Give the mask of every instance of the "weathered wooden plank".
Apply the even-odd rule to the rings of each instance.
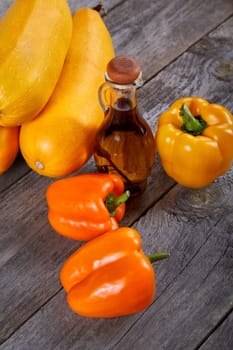
[[[138,97],[139,103],[143,111],[148,111],[146,117],[150,124],[154,133],[156,132],[158,118],[162,112],[166,110],[173,101],[182,96],[198,95],[212,102],[222,104],[233,113],[233,105],[232,101],[233,89],[233,68],[232,70],[233,54],[232,50],[233,44],[233,17],[223,25],[192,47],[152,80],[139,90]],[[149,199],[158,191],[154,187],[159,179],[157,177],[160,173],[159,169],[161,165],[156,162],[156,166],[149,181],[148,189],[144,195],[128,205],[131,218],[135,207],[136,213],[142,202],[148,201],[153,204],[153,200]],[[165,193],[168,188],[164,188]]]
[[[3,190],[7,190],[12,184],[23,176],[30,171],[30,170],[22,158],[20,152],[14,163],[11,167],[10,169],[0,176],[0,194]]]
[[[230,252],[232,235],[232,171],[207,189],[200,191],[189,191],[178,186],[134,226],[142,232],[145,251],[149,252],[153,249],[169,249],[172,253],[171,259],[156,266],[158,282],[158,297],[154,305],[143,314],[110,320],[92,320],[80,318],[69,311],[64,301],[64,292],[60,293],[38,312],[8,340],[3,344],[2,349],[12,349],[17,343],[17,349],[30,349],[37,344],[37,349],[78,349],[99,349],[122,348],[127,349],[140,332],[138,328],[147,329],[147,334],[158,332],[157,340],[158,344],[167,336],[164,318],[169,321],[169,305],[175,307],[175,303],[170,304],[174,298],[183,311],[178,312],[177,322],[174,314],[169,325],[171,332],[168,342],[178,337],[180,319],[185,328],[187,312],[182,308],[186,305],[194,311],[189,299],[189,292],[196,304],[201,296],[208,307],[202,310],[194,303],[199,311],[208,311],[203,317],[204,330],[197,329],[198,336],[203,336],[216,325],[223,313],[228,311],[232,291],[229,287],[231,281],[227,271],[231,266]],[[8,336],[47,301],[48,297],[59,291],[58,274],[61,263],[77,244],[51,234],[50,230],[45,223],[45,209],[41,208],[43,201],[39,190],[43,189],[44,180],[35,175],[31,178],[28,174],[27,181],[21,179],[22,189],[31,186],[32,188],[25,198],[35,198],[35,207],[30,212],[26,204],[29,223],[33,223],[31,236],[27,232],[24,240],[29,242],[29,246],[25,243],[23,254],[25,261],[20,260],[20,250],[5,261],[7,267],[2,276],[6,276],[6,271],[16,271],[9,279],[5,279],[5,292],[9,292],[13,278],[17,278],[17,265],[25,276],[30,276],[19,292],[15,288],[11,293],[11,308],[7,303],[4,321],[6,325],[2,335],[3,339]],[[208,67],[214,56],[212,48],[218,43],[218,57],[229,58],[232,36],[232,19],[182,57],[181,57],[157,77],[144,87],[147,98],[158,105],[158,110],[165,106],[169,98],[178,98],[183,90],[189,95],[194,91],[207,97],[220,96],[219,102],[224,101],[228,107],[233,108],[231,94],[222,95],[222,90],[231,91],[231,81],[218,79]],[[23,196],[22,193],[17,204],[13,198],[17,192],[16,187],[9,200],[13,205],[13,210],[22,206],[20,215],[16,215],[15,221],[12,227],[16,230],[16,237],[23,233],[23,228],[18,225],[23,217]],[[183,72],[193,72],[193,67],[202,67],[193,73],[194,78],[189,85],[188,77],[183,81],[183,74],[177,74],[180,66]],[[197,295],[192,294],[193,283],[192,274],[201,288]],[[33,275],[42,278],[32,287],[31,279]],[[153,349],[146,336],[145,343],[148,349]],[[159,111],[151,109],[150,114],[151,119]],[[29,307],[22,316],[15,311],[22,312],[23,307]],[[228,243],[229,248],[226,254],[220,259]],[[186,329],[182,328],[189,334],[191,318]],[[39,261],[36,257],[38,253],[38,243],[41,254]],[[206,281],[218,289],[209,289]],[[27,300],[35,300],[32,309]],[[169,85],[161,84],[159,90],[157,79]],[[176,89],[180,78],[182,90]],[[205,76],[210,84],[203,80],[203,66]],[[196,333],[191,332],[193,345]],[[38,239],[29,240],[34,233]],[[226,285],[222,291],[221,286],[223,281]],[[122,343],[115,345],[122,336]],[[206,50],[198,50],[204,44]],[[131,335],[130,339],[125,335],[128,331]],[[155,101],[152,91],[157,93]],[[33,215],[36,215],[37,219],[34,224]],[[171,330],[175,323],[176,332]],[[211,304],[207,298],[212,295]],[[165,313],[159,313],[160,307]],[[5,218],[8,211],[6,210],[3,216]],[[168,86],[172,88],[168,93]],[[152,183],[156,184],[156,177]],[[200,321],[196,319],[196,324]]]
[[[213,331],[220,321],[232,310],[233,300],[233,276],[232,272],[233,260],[232,250],[233,240],[232,206],[233,202],[232,187],[232,168],[229,173],[219,180],[205,191],[189,191],[178,187],[170,193],[176,193],[169,203],[162,201],[162,210],[168,211],[167,216],[172,212],[173,218],[160,218],[161,212],[157,216],[155,211],[147,215],[144,221],[140,220],[136,227],[143,221],[142,232],[148,232],[149,219],[160,222],[154,226],[163,229],[165,242],[173,243],[171,232],[177,237],[173,245],[177,261],[181,259],[186,261],[187,265],[171,286],[155,303],[155,307],[150,308],[137,323],[116,346],[107,349],[139,349],[143,346],[149,349],[159,348],[166,349],[196,349],[200,341]],[[232,29],[233,21],[231,18],[227,23],[196,45],[152,81],[152,86],[157,79],[163,82],[170,98],[176,95],[175,91],[180,91],[180,95],[190,95],[190,91],[194,94],[200,91],[199,95],[226,105],[231,110],[233,109],[231,96],[232,92],[232,69],[230,64],[232,60]],[[230,335],[222,343],[219,339],[216,349],[232,350],[232,341]],[[207,241],[203,240],[189,267],[189,257],[197,242],[201,242],[200,235],[206,235]],[[215,92],[213,84],[217,81],[222,87],[221,92]],[[176,250],[188,243],[188,249],[180,249],[181,257],[177,256]],[[229,322],[222,326],[222,334],[227,334]],[[165,270],[178,269],[175,262]],[[202,224],[196,222],[197,213],[200,217]],[[149,240],[145,238],[147,248],[151,247]],[[199,81],[202,70],[205,80]],[[179,241],[179,230],[183,231],[182,237]],[[160,283],[168,277],[164,276],[160,278]],[[192,71],[192,67],[199,67],[196,71]],[[190,83],[187,87],[188,77],[190,77]],[[145,328],[147,336],[143,337]],[[170,74],[171,78],[163,79]],[[181,77],[180,81],[176,81],[178,76]],[[183,76],[186,83],[181,81]],[[174,227],[171,231],[171,222]],[[219,67],[225,67],[221,71]]]
[[[45,199],[45,189],[53,180],[48,178],[44,178],[32,172],[21,179],[7,191],[3,192],[1,196],[0,209],[2,221],[1,225],[0,246],[0,277],[1,283],[4,287],[1,291],[0,320],[0,342],[7,338],[22,323],[29,317],[54,294],[58,291],[58,273],[62,263],[67,256],[70,255],[74,248],[80,246],[80,242],[71,241],[57,235],[50,227],[47,220],[47,207]],[[169,189],[173,182],[166,177],[159,163],[157,164],[156,182],[152,177],[147,190],[148,198],[144,195],[141,199],[136,199],[132,203],[131,216],[128,212],[123,224],[129,225],[157,199],[161,196],[166,188]],[[55,261],[51,256],[55,256]]]
[[[233,312],[231,312],[221,325],[218,328],[214,333],[212,333],[205,343],[198,349],[203,350],[220,350],[218,349],[231,350],[233,347],[233,330],[232,332],[233,326]]]
[[[131,329],[126,331],[125,335],[122,339],[109,349],[140,349],[144,347],[148,349],[160,348],[166,350],[196,349],[202,339],[212,332],[218,324],[232,308],[233,298],[233,276],[232,272],[233,262],[233,223],[232,210],[233,198],[232,194],[233,184],[233,171],[210,187],[200,191],[192,191],[176,186],[163,201],[154,207],[146,220],[140,220],[136,226],[143,234],[146,251],[158,247],[164,247],[171,252],[171,258],[158,271],[158,289],[165,288],[151,307],[136,321]],[[229,343],[223,348],[220,342],[218,349],[231,350],[233,345]],[[151,240],[147,238],[152,236],[151,232],[157,232]],[[143,336],[146,328],[146,337]]]
[[[167,0],[159,1],[153,1],[147,0],[143,1],[135,0],[128,1],[113,0],[109,1],[102,1],[107,10],[111,10],[109,16],[105,17],[106,24],[110,31],[116,48],[117,54],[129,54],[139,58],[142,65],[145,77],[147,79],[154,75],[168,64],[175,58],[193,44],[229,17],[233,12],[233,4],[231,0],[215,0],[210,3],[206,0],[186,1],[181,0],[171,1]],[[68,0],[71,10],[85,6],[94,6],[99,3],[98,0]],[[14,0],[2,0],[0,4],[0,17],[2,16],[13,1]]]
[[[233,13],[233,4],[232,0],[214,0],[210,2],[205,0],[187,1],[180,0],[174,1],[167,0],[159,1],[143,0],[145,1],[134,0],[126,1],[116,11],[112,11],[110,16],[105,17],[106,23],[109,28],[113,38],[113,42],[116,43],[116,54],[129,54],[138,58],[142,65],[145,79],[149,79],[183,52],[225,20]]]
[[[143,248],[146,253],[161,250],[171,251],[171,258],[155,265],[157,280],[157,297],[151,307],[144,312],[131,316],[107,320],[101,319],[88,319],[74,315],[68,308],[65,301],[65,292],[61,292],[45,305],[3,345],[4,350],[13,349],[17,344],[17,350],[28,350],[37,346],[37,349],[109,349],[145,349],[184,350],[195,349],[200,342],[232,308],[233,296],[233,276],[232,272],[233,262],[233,219],[232,215],[233,197],[233,169],[226,176],[221,178],[214,184],[203,190],[190,190],[177,186],[160,202],[155,205],[147,214],[146,218],[143,217],[133,226],[140,231],[143,239]],[[230,346],[223,349],[230,350]]]
[[[0,7],[0,18],[4,15],[7,10],[11,5],[13,2],[13,0],[3,0],[2,2],[1,0]]]
[[[222,104],[233,113],[232,97],[233,87],[233,72],[232,68],[233,56],[232,48],[233,42],[233,20],[231,17],[224,25],[220,26],[217,30],[211,33],[193,46],[189,50],[176,60],[163,71],[156,75],[154,79],[146,85],[146,89],[139,90],[139,98],[142,109],[146,110],[147,105],[147,101],[154,101],[154,106],[148,110],[148,118],[153,129],[156,130],[157,124],[157,117],[178,97],[196,95],[203,97],[212,102]]]

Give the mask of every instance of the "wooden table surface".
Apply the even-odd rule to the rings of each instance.
[[[233,168],[209,186],[200,190],[191,190],[178,185],[165,174],[157,155],[153,170],[148,182],[147,190],[142,196],[130,200],[127,206],[127,214],[121,225],[130,225],[141,233],[145,253],[162,250],[170,252],[171,257],[154,265],[157,282],[157,291],[155,299],[151,306],[142,312],[133,315],[109,319],[88,319],[75,314],[67,306],[65,293],[59,282],[59,271],[67,257],[82,244],[64,238],[56,234],[48,224],[45,190],[54,179],[43,177],[30,170],[20,155],[10,170],[0,177],[0,284],[0,350],[11,350],[128,350],[198,350],[233,350]],[[138,91],[138,104],[155,133],[159,116],[173,101],[182,96],[196,95],[223,105],[233,112],[233,0],[127,0],[109,0],[104,3],[108,13],[103,18],[111,34],[117,54],[132,55],[141,62],[145,84]],[[72,12],[79,7],[96,5],[96,1],[69,0]],[[12,1],[0,0],[0,15],[2,16]],[[80,172],[95,172],[92,158]]]

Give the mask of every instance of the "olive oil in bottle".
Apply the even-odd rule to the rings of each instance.
[[[134,59],[124,56],[117,56],[108,63],[106,74],[106,82],[99,88],[99,97],[100,103],[105,112],[105,118],[97,134],[94,154],[94,158],[98,171],[102,173],[113,173],[121,176],[125,184],[125,188],[130,191],[131,195],[136,195],[141,193],[145,190],[149,174],[154,163],[155,153],[155,141],[150,127],[144,118],[139,113],[137,106],[136,89],[141,78],[141,71],[140,66]]]

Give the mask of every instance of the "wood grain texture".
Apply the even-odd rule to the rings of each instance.
[[[233,277],[232,273],[233,263],[233,223],[232,208],[233,170],[204,190],[190,190],[177,186],[171,191],[147,213],[146,217],[142,217],[134,226],[141,233],[143,240],[143,248],[146,253],[163,250],[169,251],[172,255],[168,260],[154,265],[157,278],[157,296],[152,306],[145,311],[136,315],[107,320],[101,319],[87,319],[73,314],[66,305],[64,290],[58,293],[20,328],[4,345],[4,349],[13,349],[17,344],[17,350],[28,350],[37,346],[37,349],[129,349],[153,348],[170,349],[195,349],[199,344],[228,313],[233,301]],[[231,350],[230,342],[224,350]]]
[[[210,336],[206,342],[200,347],[200,350],[211,350],[228,349],[232,349],[233,347],[233,334],[232,330],[233,320],[233,312],[230,313],[230,314]]]
[[[232,0],[227,0],[223,2],[222,0],[214,0],[210,2],[205,0],[189,0],[185,1],[181,0],[172,1],[168,0],[159,1],[143,0],[145,1],[133,0],[129,1],[125,1],[116,11],[112,11],[110,16],[106,16],[106,23],[109,28],[116,46],[116,54],[128,54],[138,58],[143,68],[144,78],[148,80],[205,35],[215,28],[217,23],[220,24],[230,16],[233,12],[233,4]]]
[[[179,96],[185,96],[194,95],[201,96],[212,102],[223,104],[232,111],[232,101],[231,97],[233,89],[232,85],[233,79],[233,67],[230,65],[233,61],[233,53],[232,49],[233,41],[233,18],[231,17],[228,21],[200,41],[172,63],[163,71],[156,75],[156,77],[147,84],[147,89],[141,89],[139,93],[140,103],[144,110],[147,106],[147,101],[153,99],[155,105],[148,112],[152,127],[155,131],[156,127],[156,117],[166,110],[171,103]],[[228,62],[229,64],[225,70],[224,76],[220,76],[216,73],[223,62]],[[161,99],[161,89],[163,94]]]
[[[233,198],[232,194],[233,178],[233,171],[223,178],[204,190],[198,191],[193,191],[176,186],[164,199],[152,208],[150,213],[147,213],[146,220],[140,219],[135,227],[142,233],[144,240],[144,251],[159,249],[170,251],[172,257],[165,263],[157,268],[158,296],[153,305],[149,308],[143,314],[125,334],[111,349],[140,349],[144,347],[148,349],[159,348],[169,350],[197,349],[201,341],[206,338],[226,315],[232,310],[233,300],[233,276],[232,272],[233,262],[233,225],[232,208]],[[232,350],[232,342],[222,349]],[[144,336],[145,328],[147,336]]]
[[[4,287],[1,292],[0,319],[0,339],[2,341],[15,331],[15,329],[35,312],[54,294],[58,291],[58,277],[60,268],[62,263],[81,243],[68,240],[56,234],[48,224],[47,215],[47,207],[45,199],[45,191],[49,183],[53,182],[54,179],[44,178],[35,173],[30,172],[9,189],[1,194],[0,211],[2,219],[0,242],[0,278],[1,282]],[[158,173],[154,174],[156,177],[156,182],[152,174],[147,191],[142,197],[136,198],[130,202],[129,209],[122,225],[130,225],[144,212],[162,195],[165,188],[169,189],[173,183],[164,173],[161,167],[157,162],[157,166],[154,170],[159,169]],[[94,171],[93,163],[82,169],[83,172]],[[59,260],[53,260],[53,256]],[[12,288],[12,281],[15,282]]]
[[[233,264],[233,223],[232,219],[233,201],[233,169],[206,189],[195,191],[189,190],[177,185],[166,176],[157,157],[146,191],[141,197],[131,199],[127,206],[127,213],[121,225],[132,225],[142,233],[144,251],[149,253],[155,250],[167,250],[171,252],[171,258],[155,265],[157,280],[157,296],[150,308],[136,315],[106,320],[86,319],[72,313],[65,302],[65,294],[59,283],[59,270],[66,258],[83,243],[68,240],[58,235],[48,226],[45,188],[54,180],[42,177],[30,171],[20,159],[0,180],[1,201],[0,206],[0,279],[1,283],[0,300],[0,350],[22,350],[41,349],[52,350],[89,349],[96,350],[129,349],[194,350],[198,349],[229,350],[233,349],[232,336],[227,335],[232,326],[233,280],[232,270]],[[118,51],[137,55],[145,73],[146,83],[138,92],[138,99],[141,110],[155,133],[159,116],[177,97],[195,94],[224,105],[233,111],[233,69],[233,18],[226,19],[232,14],[233,2],[228,0],[211,2],[211,16],[205,20],[200,15],[210,4],[206,1],[188,1],[174,0],[173,2],[163,1],[144,2],[134,1],[111,2],[112,8],[105,19],[112,33]],[[95,171],[92,159],[79,172]],[[193,28],[188,28],[187,35],[180,34],[182,20]],[[166,45],[161,50],[161,60],[155,58],[160,46]],[[139,23],[144,23],[143,30],[137,29]],[[0,5],[0,12],[3,5],[10,2],[3,0]],[[179,17],[172,12],[179,9]],[[205,36],[213,27],[217,29]]]
[[[22,157],[19,151],[19,154],[14,163],[5,173],[0,176],[0,193],[3,191],[5,191],[14,183],[30,171],[30,170],[22,158]]]

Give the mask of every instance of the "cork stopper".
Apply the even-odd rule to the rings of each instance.
[[[114,82],[121,84],[129,84],[133,82],[138,78],[141,71],[141,68],[138,62],[134,59],[130,57],[126,56],[116,56],[108,63],[107,68],[107,73],[109,78]]]

